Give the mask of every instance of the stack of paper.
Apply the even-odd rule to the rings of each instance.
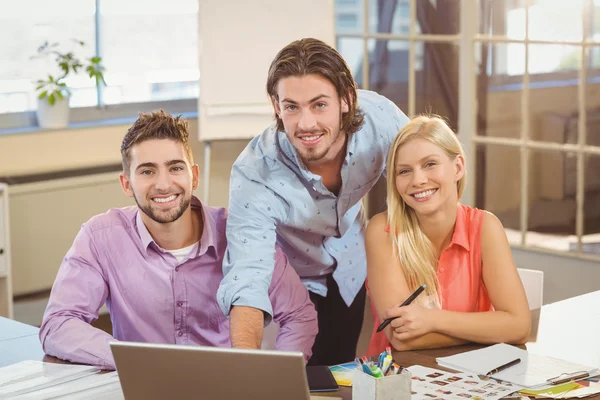
[[[0,369],[0,398],[5,399],[33,400],[58,398],[68,395],[70,399],[83,399],[88,400],[96,398],[102,398],[110,394],[111,399],[123,398],[119,380],[116,372],[104,374],[99,374],[100,370],[94,367],[87,366],[47,363],[36,361],[24,361]]]
[[[495,378],[528,388],[534,388],[547,385],[555,380],[571,376],[584,375],[594,376],[600,373],[596,368],[572,363],[562,360],[550,357],[532,354],[526,351],[507,344],[498,344],[484,348],[447,357],[437,358],[438,364],[444,367],[461,371],[484,375],[490,371],[515,359],[521,359],[519,363],[492,375]]]
[[[536,390],[528,389],[521,390],[520,393],[528,396],[532,396],[536,398],[552,398],[557,399],[580,398],[586,397],[600,393],[600,383],[588,380],[581,380],[583,381],[571,382]]]

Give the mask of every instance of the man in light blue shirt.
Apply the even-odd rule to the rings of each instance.
[[[223,264],[225,276],[218,291],[217,299],[223,311],[230,316],[230,334],[233,347],[259,349],[264,325],[272,319],[272,310],[268,295],[273,270],[274,244],[278,242],[307,289],[318,313],[319,328],[309,365],[331,365],[353,360],[362,324],[365,302],[366,259],[363,240],[364,218],[361,201],[386,170],[387,152],[397,133],[409,120],[391,101],[373,92],[358,90],[348,66],[336,50],[316,39],[303,39],[291,43],[279,52],[272,63],[268,74],[267,91],[273,103],[277,123],[252,140],[233,165],[230,184],[230,209],[227,224],[228,249]]]

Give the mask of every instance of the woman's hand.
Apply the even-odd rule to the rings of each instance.
[[[386,318],[394,318],[390,324],[394,338],[401,341],[416,338],[435,331],[433,313],[434,310],[423,307],[418,304],[411,304],[411,305],[400,307],[396,306],[391,308],[386,311]]]

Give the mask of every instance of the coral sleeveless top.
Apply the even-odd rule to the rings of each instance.
[[[441,308],[445,310],[461,312],[480,312],[494,310],[482,278],[481,241],[481,228],[485,211],[463,205],[459,202],[454,232],[449,246],[441,253],[438,263],[437,275],[440,290],[438,294]],[[369,346],[366,355],[375,355],[381,353],[390,343],[384,331],[377,333],[376,329],[380,322],[372,302],[371,309],[375,322]],[[390,231],[388,226],[385,231]]]

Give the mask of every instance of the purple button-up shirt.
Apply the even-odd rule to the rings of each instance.
[[[182,262],[156,244],[142,221],[137,206],[115,209],[94,217],[84,224],[62,263],[52,290],[39,335],[45,353],[70,361],[94,365],[107,369],[114,369],[115,365],[109,345],[111,340],[191,345],[230,347],[229,321],[220,309],[216,299],[217,290],[223,277],[222,262],[226,247],[225,229],[227,216],[227,209],[204,206],[194,197],[191,207],[202,212],[204,228],[200,242]],[[274,320],[281,325],[276,342],[276,349],[303,352],[307,361],[311,354],[311,348],[318,330],[317,315],[307,291],[279,247],[275,254],[275,271],[270,286],[269,295],[274,311]],[[99,309],[105,302],[110,312],[114,337],[90,325],[98,316]]]

